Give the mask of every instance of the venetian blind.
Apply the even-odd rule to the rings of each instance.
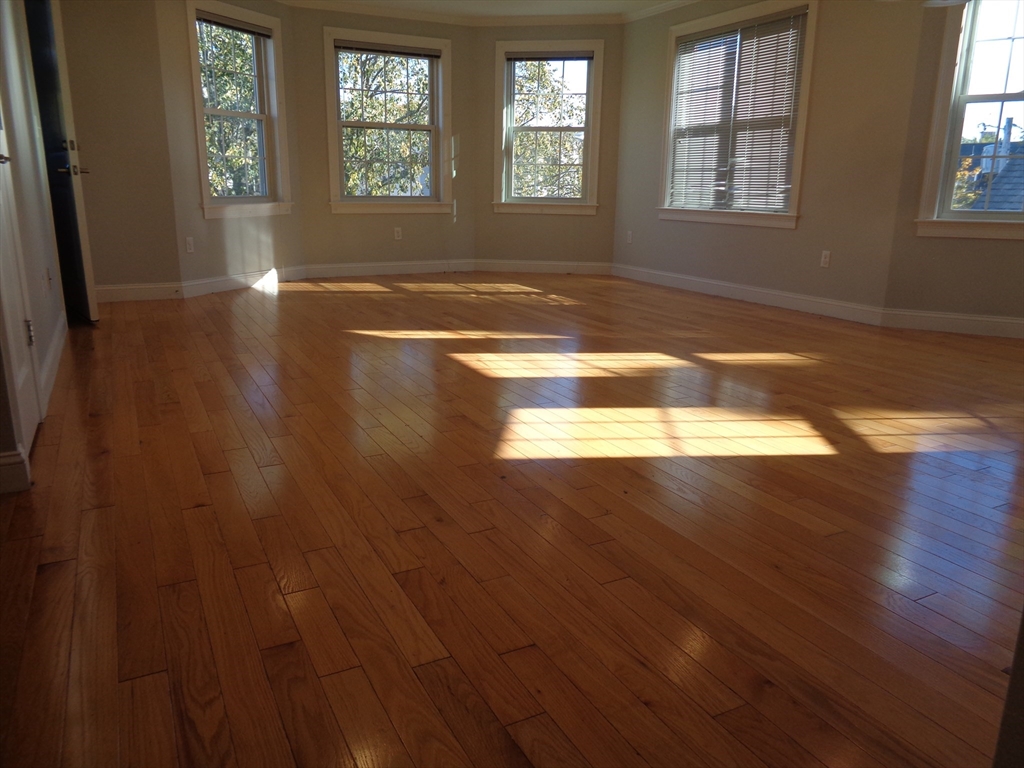
[[[667,203],[669,207],[784,213],[788,212],[807,11],[803,8],[741,27],[678,40],[674,78],[673,113]]]

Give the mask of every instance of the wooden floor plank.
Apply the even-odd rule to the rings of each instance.
[[[332,548],[307,554],[307,558],[328,602],[336,615],[378,697],[414,762],[421,765],[446,764],[469,765],[470,761],[415,677],[408,662],[375,613],[339,554]]]
[[[159,588],[168,663],[168,677],[173,706],[177,751],[183,765],[236,765],[230,730],[225,711],[220,682],[210,643],[206,621],[196,581],[190,581]]]
[[[597,765],[644,766],[649,765],[622,736],[535,645],[503,655],[504,659],[542,705],[547,712],[592,764]]]
[[[115,509],[101,509],[83,513],[77,573],[62,761],[62,765],[116,766],[118,759],[118,694],[117,613],[115,543]]]
[[[145,768],[150,765],[156,768],[173,768],[179,764],[176,755],[169,688],[166,673],[162,672],[121,682],[119,696],[120,724],[120,764],[129,768]]]
[[[1024,343],[1018,340],[875,328],[604,276],[451,273],[281,282],[275,293],[244,289],[181,299],[100,304],[99,324],[70,328],[45,419],[30,452],[34,487],[0,499],[0,761],[5,765],[395,765],[653,765],[979,768],[991,762],[1024,591]]]
[[[588,768],[590,765],[547,713],[511,725],[506,728],[523,751],[532,765],[538,768]]]
[[[157,590],[157,579],[153,539],[141,457],[127,457],[117,465],[118,504],[115,510],[116,530],[116,550],[117,642],[119,677],[122,681],[159,672],[166,668]]]
[[[372,687],[363,670],[358,667],[322,678],[321,682],[358,768],[411,768],[414,764]]]
[[[18,539],[6,542],[0,548],[0,582],[3,586],[0,592],[0,742],[2,744],[11,721],[11,713],[15,703],[15,693],[38,565],[41,537],[29,539]]]
[[[426,620],[502,724],[508,724],[542,713],[542,709],[483,638],[481,634],[427,572],[422,568],[402,573],[397,576],[400,585]]]
[[[499,720],[455,660],[449,658],[419,666],[415,670],[417,676],[475,765],[512,766],[527,768],[531,765],[519,746],[502,726]]]
[[[284,766],[294,765],[290,747],[260,659],[255,639],[232,571],[227,548],[213,512],[210,508],[196,508],[185,511],[185,522],[196,570],[198,587],[207,620],[213,654],[219,673],[226,710],[231,726],[237,761],[242,765],[269,763]]]
[[[52,766],[60,763],[67,693],[75,584],[76,561],[66,560],[38,566],[29,615],[11,719],[7,727],[1,751],[3,764],[13,766]]]
[[[297,641],[262,650],[262,657],[295,758],[297,765],[356,766],[308,655],[301,641]]]
[[[318,675],[322,677],[346,670],[359,665],[356,656],[319,588],[305,590],[286,594],[285,599],[299,633]]]

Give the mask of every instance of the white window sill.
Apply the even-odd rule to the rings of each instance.
[[[287,214],[291,214],[292,203],[286,202],[284,203],[211,203],[204,206],[204,219],[260,217]]]
[[[452,203],[431,201],[427,202],[363,202],[349,201],[343,202],[331,201],[331,211],[335,214],[452,214]]]
[[[1008,221],[976,221],[956,219],[917,219],[917,236],[926,237],[937,237],[1024,240],[1024,222]]]
[[[596,215],[598,204],[578,203],[560,203],[556,202],[548,203],[518,202],[495,202],[492,207],[495,213],[531,214],[552,215]]]
[[[796,229],[798,215],[794,214],[784,214],[736,211],[710,210],[671,208],[658,208],[658,218],[663,220],[683,221],[774,228]]]

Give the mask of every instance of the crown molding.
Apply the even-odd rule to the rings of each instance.
[[[622,23],[627,23],[662,14],[701,1],[699,0],[668,0],[668,1],[649,8],[622,14]]]
[[[506,16],[459,15],[410,10],[386,6],[372,6],[362,3],[345,0],[277,0],[284,5],[335,12],[438,23],[469,27],[548,26],[581,25],[620,25],[631,19],[625,14],[605,14]],[[698,0],[676,0],[663,5],[674,7],[691,3]],[[652,9],[660,14],[662,5]]]

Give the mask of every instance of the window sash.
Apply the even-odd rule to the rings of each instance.
[[[975,36],[981,3],[976,1],[968,3],[965,13],[959,48],[957,73],[954,83],[954,91],[947,129],[947,141],[937,214],[939,218],[968,220],[982,218],[990,220],[1019,220],[1021,211],[988,210],[987,205],[991,192],[991,183],[995,176],[995,162],[986,174],[990,179],[985,189],[985,208],[953,208],[957,175],[961,165],[961,144],[963,124],[968,106],[974,103],[1024,101],[1024,91],[983,94],[967,94],[972,72]],[[1019,158],[1021,154],[995,155],[998,150],[1003,127],[1001,123],[996,126],[993,156],[985,156],[986,159]]]
[[[808,13],[806,7],[740,25],[678,38],[674,66],[669,158],[665,195],[667,207],[788,214],[792,205],[793,168]],[[723,50],[717,58],[712,52],[716,42]],[[687,115],[698,118],[691,124],[682,124]],[[686,56],[699,57],[688,63]],[[763,61],[760,49],[767,48]]]
[[[338,54],[342,52],[396,56],[407,58],[426,58],[428,62],[428,105],[429,123],[399,123],[344,120],[336,117],[338,126],[337,137],[340,178],[340,201],[381,202],[440,201],[440,191],[437,184],[440,152],[437,87],[437,69],[441,53],[433,50],[399,46],[377,46],[335,41],[335,93],[340,94],[341,86],[338,70]],[[420,131],[429,133],[430,149],[430,195],[355,195],[347,193],[346,180],[346,160],[344,142],[344,128]]]
[[[569,52],[530,52],[510,51],[506,53],[505,86],[505,119],[503,200],[507,202],[556,203],[563,201],[578,203],[587,199],[589,175],[590,126],[592,122],[594,67],[594,53],[577,51]],[[588,60],[585,123],[581,126],[514,126],[514,101],[515,63],[521,61],[571,61]],[[581,179],[579,196],[514,196],[514,178],[515,166],[514,147],[516,134],[529,132],[564,132],[583,133],[583,142],[580,152]],[[563,166],[559,162],[558,167],[574,167],[570,165]]]
[[[211,200],[215,200],[219,203],[237,200],[246,202],[270,200],[273,187],[272,170],[273,164],[268,161],[268,147],[274,146],[273,123],[267,111],[270,95],[268,91],[267,62],[268,54],[266,47],[271,41],[270,30],[212,14],[201,10],[196,15],[196,21],[220,26],[234,31],[254,35],[254,66],[253,71],[256,111],[237,111],[206,107],[201,92],[198,97],[203,106],[203,142],[207,159],[210,151],[209,142],[205,135],[206,115],[259,120],[260,125],[258,155],[262,195],[218,195],[210,181],[210,171],[208,160],[204,160],[206,175],[203,181]],[[203,67],[202,50],[200,46],[200,72]],[[197,44],[201,43],[196,29]]]

